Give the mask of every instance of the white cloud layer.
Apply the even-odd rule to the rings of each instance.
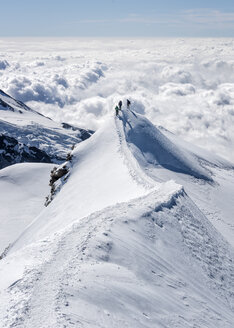
[[[13,96],[21,100],[42,113],[58,121],[62,121],[93,129],[97,128],[114,107],[119,100],[132,99],[133,108],[139,112],[144,114],[157,125],[161,125],[188,140],[196,144],[216,152],[234,162],[234,62],[233,55],[234,39],[171,39],[117,40],[106,39],[102,40],[80,39],[39,39],[35,40],[21,39],[1,39],[0,44],[0,66],[1,88]]]

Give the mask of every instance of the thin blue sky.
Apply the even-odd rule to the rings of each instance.
[[[160,1],[154,0],[41,0],[0,0],[1,17],[0,22],[0,36],[10,36],[14,37],[19,36],[64,36],[123,37],[199,37],[217,37],[221,36],[234,37],[234,0],[195,0],[162,0]]]

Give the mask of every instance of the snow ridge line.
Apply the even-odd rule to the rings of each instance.
[[[187,195],[183,187],[182,185],[181,188],[176,191],[172,194],[168,200],[160,202],[162,203],[156,206],[154,211],[157,212],[163,211],[164,208],[170,209],[175,206],[176,206],[178,198],[182,196],[183,196]]]
[[[123,123],[119,122],[122,120],[123,122],[123,117],[118,118],[117,116],[115,119],[116,130],[119,140],[119,151],[123,157],[124,158],[124,162],[126,165],[132,178],[139,184],[144,186],[144,188],[148,190],[156,187],[156,182],[151,178],[144,173],[129,149],[128,145],[127,144],[123,127]]]
[[[41,327],[46,327],[48,316],[52,317],[54,321],[52,327],[60,327],[65,318],[61,311],[61,307],[64,302],[65,295],[62,292],[61,286],[67,278],[63,271],[65,267],[70,268],[75,259],[82,264],[86,246],[91,237],[101,231],[106,231],[113,221],[113,214],[116,210],[120,214],[122,208],[130,207],[131,211],[135,208],[142,207],[142,214],[161,211],[165,208],[171,209],[175,205],[180,196],[184,196],[184,192],[183,187],[174,192],[171,187],[152,191],[145,195],[134,199],[128,202],[119,203],[94,212],[78,221],[74,222],[64,229],[35,244],[29,245],[23,250],[29,253],[29,257],[32,254],[31,247],[35,250],[38,260],[37,264],[31,267],[27,267],[22,278],[13,283],[8,287],[8,291],[11,296],[10,303],[7,313],[2,322],[3,327],[16,327],[20,328]],[[43,304],[43,313],[38,313],[39,304]],[[166,182],[165,186],[170,186],[171,182]],[[57,272],[56,281],[54,274],[55,270]],[[48,289],[48,285],[54,287]],[[15,255],[19,257],[19,252]],[[77,272],[79,271],[79,267],[77,267]]]
[[[165,208],[171,209],[176,204],[176,200],[181,196],[185,196],[186,194],[183,186],[176,183],[172,180],[170,180],[164,183],[159,184],[150,177],[143,171],[129,148],[127,143],[123,126],[124,118],[124,114],[121,118],[115,117],[116,132],[119,138],[119,151],[124,158],[124,162],[128,169],[131,176],[138,184],[143,185],[143,187],[153,193],[164,189],[168,189],[167,193],[168,197],[167,199],[162,201],[155,207],[155,211],[157,212],[161,211]],[[138,198],[141,199],[142,197]]]
[[[70,267],[73,258],[79,256],[83,257],[83,252],[90,237],[106,224],[106,219],[111,222],[115,209],[119,210],[123,208],[129,207],[133,209],[137,207],[141,204],[144,212],[161,211],[165,208],[169,209],[176,205],[178,198],[184,194],[183,188],[179,185],[171,181],[161,184],[160,188],[151,190],[143,196],[134,199],[129,202],[118,203],[99,210],[73,223],[64,229],[35,244],[28,245],[26,248],[31,256],[33,248],[38,259],[36,266],[26,267],[22,278],[9,286],[8,291],[10,295],[10,305],[8,308],[8,315],[3,318],[3,327],[21,327],[29,327],[36,326],[40,322],[40,327],[45,327],[47,316],[51,316],[51,310],[54,321],[54,327],[60,324],[64,319],[60,309],[65,297],[61,290],[61,285],[66,277],[59,268]],[[48,310],[45,303],[44,309],[45,315],[42,315],[35,310],[39,307],[40,302],[47,302]],[[50,294],[46,288],[48,285],[53,286]],[[58,275],[55,282],[53,273],[57,270]],[[76,242],[76,250],[70,252],[74,247]],[[37,324],[32,318],[38,320]],[[65,263],[60,261],[66,259]],[[32,317],[29,313],[34,313]]]
[[[40,241],[35,244],[27,246],[24,251],[28,249],[30,255],[30,248],[33,247],[36,253],[39,253],[40,259],[36,266],[27,267],[22,278],[11,284],[8,288],[9,295],[12,295],[7,315],[3,319],[3,327],[17,327],[21,328],[30,327],[47,327],[48,316],[53,318],[53,327],[60,327],[61,314],[59,310],[59,301],[62,301],[62,295],[60,295],[60,285],[62,284],[63,268],[68,265],[75,253],[81,253],[85,246],[85,244],[95,230],[100,225],[92,226],[91,232],[89,223],[94,217],[96,213],[94,213],[89,216],[83,218],[81,222],[73,224],[56,234],[49,236],[46,240]],[[72,243],[79,240],[79,246],[70,254]],[[43,313],[36,312],[41,303],[43,306]],[[55,278],[54,272],[58,272]],[[79,238],[76,237],[78,232]],[[48,286],[53,287],[48,289]],[[80,252],[77,251],[79,247]],[[42,245],[44,249],[41,249]],[[32,317],[32,311],[34,314]]]

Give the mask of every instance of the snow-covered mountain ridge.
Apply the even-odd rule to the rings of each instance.
[[[233,165],[215,155],[185,143],[170,133],[154,126],[143,116],[124,108],[119,117],[110,117],[92,137],[77,145],[72,154],[69,177],[51,203],[46,207],[14,242],[6,257],[0,263],[0,273],[3,278],[0,283],[0,320],[2,327],[111,327],[210,327],[232,328],[234,318],[234,252],[231,243],[234,231],[233,218],[234,204],[230,201],[233,194],[234,176]]]
[[[30,108],[20,101],[16,100],[1,90],[0,91],[0,168],[2,168],[15,163],[26,162],[31,162],[60,163],[64,161],[69,148],[89,137],[94,132],[78,128],[65,123],[59,124],[46,117]]]

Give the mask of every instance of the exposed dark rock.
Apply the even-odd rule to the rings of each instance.
[[[1,99],[0,100],[0,110],[9,110],[14,112],[14,108],[12,107]]]
[[[65,164],[63,165],[58,167],[54,167],[51,172],[50,176],[50,180],[49,185],[51,188],[50,193],[46,198],[45,204],[43,205],[47,206],[51,203],[57,193],[59,192],[63,185],[67,180],[69,176],[70,168],[70,163]]]
[[[70,151],[67,155],[66,160],[67,161],[71,161],[73,156]]]
[[[66,123],[60,124],[52,126],[49,121],[50,119],[32,109],[22,102],[15,99],[0,89],[0,169],[16,163],[27,162],[40,162],[60,164],[66,161],[71,161],[72,158],[71,154],[67,154],[68,150],[72,148],[73,149],[75,145],[90,137],[93,133],[93,131],[79,128]],[[6,111],[15,112],[14,120],[7,120],[5,113]],[[1,115],[4,111],[4,119],[1,121]],[[17,114],[19,117],[20,124],[17,123]],[[12,114],[10,113],[9,118],[12,118]],[[25,120],[22,120],[22,116],[24,116]],[[40,116],[44,116],[42,120]]]
[[[51,172],[51,176],[50,174],[51,177],[49,186],[50,185],[51,187],[54,183],[55,182],[62,177],[66,175],[69,171],[66,166],[65,164],[64,166],[60,167],[57,170],[56,166]]]
[[[69,124],[67,123],[62,123],[62,127],[66,129],[74,131],[78,131],[79,133],[79,135],[78,135],[83,141],[89,138],[94,132],[93,130],[87,130],[80,128],[77,127]]]
[[[8,252],[11,247],[11,244],[9,244],[4,250],[2,253],[1,255],[0,253],[0,260],[2,260],[5,256],[6,258],[6,256]]]
[[[50,157],[43,151],[33,146],[29,146],[29,147],[20,142],[18,142],[15,138],[4,135],[0,135],[0,169],[5,167],[16,163],[29,162],[35,162],[52,163],[52,161]]]

